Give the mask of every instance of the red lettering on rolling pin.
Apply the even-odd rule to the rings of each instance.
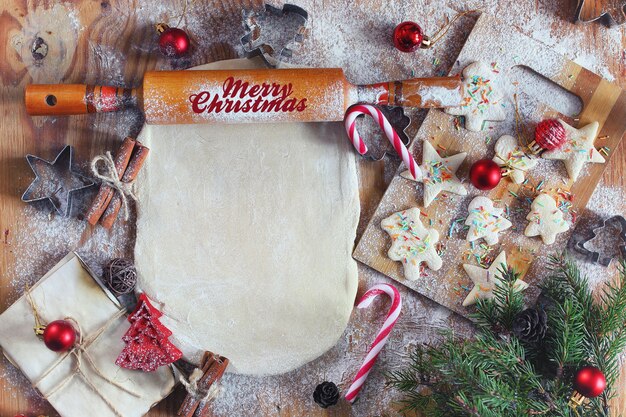
[[[190,95],[189,100],[194,113],[232,113],[303,112],[307,107],[307,98],[299,99],[295,97],[291,97],[293,93],[292,83],[284,84],[271,83],[251,84],[229,76],[222,85],[222,90],[219,94],[205,91]]]

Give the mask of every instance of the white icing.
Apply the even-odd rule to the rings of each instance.
[[[567,231],[570,226],[564,218],[564,214],[557,206],[555,199],[549,195],[544,193],[536,197],[531,204],[531,210],[526,219],[530,221],[525,230],[524,235],[530,237],[537,236],[541,236],[544,244],[549,245],[555,242],[557,234]]]
[[[591,123],[579,129],[574,128],[561,120],[559,120],[566,130],[566,143],[559,148],[551,151],[547,151],[542,154],[543,159],[563,160],[566,167],[568,174],[572,181],[576,181],[585,163],[589,162],[596,163],[605,163],[605,158],[594,148],[594,142],[598,132],[599,126],[598,122]]]
[[[431,270],[439,270],[442,266],[442,261],[436,250],[436,245],[439,239],[439,233],[434,229],[429,229],[424,226],[421,221],[419,208],[414,207],[410,209],[398,212],[382,220],[381,224],[381,228],[391,236],[392,244],[388,252],[388,257],[395,261],[402,261],[404,268],[405,278],[411,281],[419,280],[420,276],[420,270],[422,262],[426,263]]]
[[[502,277],[502,270],[507,268],[506,254],[503,250],[493,262],[487,270],[483,268],[469,264],[463,264],[463,268],[474,284],[474,286],[463,302],[463,306],[467,306],[475,304],[480,299],[490,299],[494,296],[493,291],[496,285],[501,285]],[[517,279],[513,286],[516,291],[523,291],[529,286],[524,281]]]

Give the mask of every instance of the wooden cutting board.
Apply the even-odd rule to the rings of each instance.
[[[467,184],[468,196],[447,195],[433,202],[427,209],[423,208],[422,185],[398,176],[405,168],[401,167],[389,186],[357,246],[354,258],[465,317],[475,307],[463,307],[462,303],[473,284],[462,268],[463,263],[487,266],[502,250],[506,250],[508,263],[524,275],[524,279],[532,286],[525,292],[531,301],[539,293],[536,285],[545,275],[545,256],[565,248],[575,224],[565,233],[559,235],[555,244],[544,246],[539,237],[528,238],[523,235],[530,204],[538,189],[560,195],[566,209],[566,218],[575,223],[576,217],[585,207],[626,130],[626,93],[615,85],[555,52],[545,45],[522,34],[515,29],[502,24],[492,17],[483,14],[478,20],[450,74],[460,73],[464,67],[475,61],[488,62],[494,70],[505,73],[511,84],[511,100],[506,107],[507,119],[502,122],[486,122],[481,132],[471,132],[463,128],[463,122],[439,110],[431,110],[422,124],[410,149],[419,164],[422,159],[423,140],[429,140],[443,156],[467,151],[467,157],[456,175]],[[501,135],[517,136],[522,144],[533,139],[535,125],[543,118],[558,117],[578,128],[597,120],[601,125],[595,144],[608,161],[604,164],[587,163],[575,184],[569,180],[562,161],[540,160],[538,166],[526,174],[527,184],[517,185],[505,177],[493,191],[482,192],[470,185],[467,172],[472,163],[480,159],[494,157],[494,144]],[[380,226],[381,220],[395,212],[418,206],[423,213],[422,223],[438,231],[443,249],[443,266],[438,272],[425,268],[419,280],[406,281],[401,263],[390,260],[386,255],[392,241]],[[488,248],[482,240],[474,248],[465,240],[467,232],[463,228],[469,202],[478,195],[489,196],[497,207],[504,208],[514,227],[500,234],[500,243]],[[579,101],[566,91],[580,97]],[[516,129],[516,112],[519,122]]]

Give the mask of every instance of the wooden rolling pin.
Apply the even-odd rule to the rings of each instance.
[[[131,106],[137,106],[144,110],[146,123],[153,124],[226,123],[300,121],[342,121],[347,108],[356,103],[363,102],[382,105],[425,108],[434,107],[452,107],[461,105],[463,96],[462,82],[459,77],[418,78],[368,85],[353,85],[346,80],[342,69],[323,69],[308,68],[302,69],[210,70],[178,71],[152,71],[145,74],[142,88],[135,89],[86,85],[28,85],[25,90],[25,101],[27,112],[31,115],[65,115],[115,111]]]

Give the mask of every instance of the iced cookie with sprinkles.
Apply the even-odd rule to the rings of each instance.
[[[504,135],[498,139],[495,145],[495,156],[492,160],[503,168],[503,176],[508,176],[515,184],[520,184],[524,181],[526,172],[536,166],[538,162],[537,158],[533,158],[526,154],[521,146],[519,146],[517,139],[508,135]]]
[[[505,93],[505,89],[503,83],[503,76],[497,69],[495,63],[491,65],[483,62],[478,61],[468,65],[463,71],[464,83],[464,101],[462,105],[458,107],[446,108],[445,112],[452,115],[460,116],[464,116],[465,120],[465,126],[468,130],[477,132],[482,130],[485,121],[500,121],[505,120],[506,116],[505,109],[506,104]]]
[[[526,218],[529,222],[524,233],[527,237],[541,236],[544,244],[549,245],[555,242],[557,234],[567,231],[571,225],[564,219],[564,214],[557,206],[555,199],[549,195],[544,193],[536,197],[531,204],[531,210]]]
[[[456,175],[456,172],[466,156],[465,152],[447,157],[441,157],[432,145],[427,141],[423,141],[423,156],[422,163],[419,167],[422,174],[418,182],[422,182],[424,186],[424,207],[428,207],[431,203],[441,192],[445,191],[460,195],[467,195],[467,190]],[[400,175],[404,178],[415,181],[409,171],[405,171]]]
[[[404,274],[406,279],[412,281],[418,280],[420,276],[421,263],[425,263],[431,269],[435,271],[439,270],[442,266],[442,260],[436,250],[436,245],[439,239],[439,233],[434,229],[426,228],[421,221],[419,208],[413,208],[395,213],[381,221],[381,226],[383,230],[389,234],[392,240],[392,244],[388,252],[388,257],[392,260],[402,262],[404,267]]]
[[[465,224],[469,226],[467,237],[467,242],[472,242],[477,240],[483,238],[488,245],[493,245],[498,243],[498,234],[502,231],[508,229],[512,226],[511,222],[503,216],[504,209],[494,207],[493,201],[486,197],[482,196],[478,196],[471,201],[468,207],[468,215]]]
[[[605,159],[597,150],[594,146],[594,142],[598,132],[599,126],[599,122],[593,122],[579,129],[574,128],[561,120],[559,120],[565,129],[566,133],[566,141],[562,146],[556,149],[547,151],[542,154],[542,158],[554,160],[562,160],[566,167],[569,176],[572,181],[576,181],[585,163],[589,162],[596,163],[605,163]]]
[[[502,270],[507,268],[506,254],[503,250],[493,262],[487,270],[483,268],[469,264],[463,264],[463,268],[474,284],[474,286],[463,302],[463,306],[469,306],[474,304],[480,299],[488,299],[493,298],[493,291],[496,285],[500,285],[502,278]],[[517,291],[522,291],[529,287],[527,283],[518,279],[512,287]]]

